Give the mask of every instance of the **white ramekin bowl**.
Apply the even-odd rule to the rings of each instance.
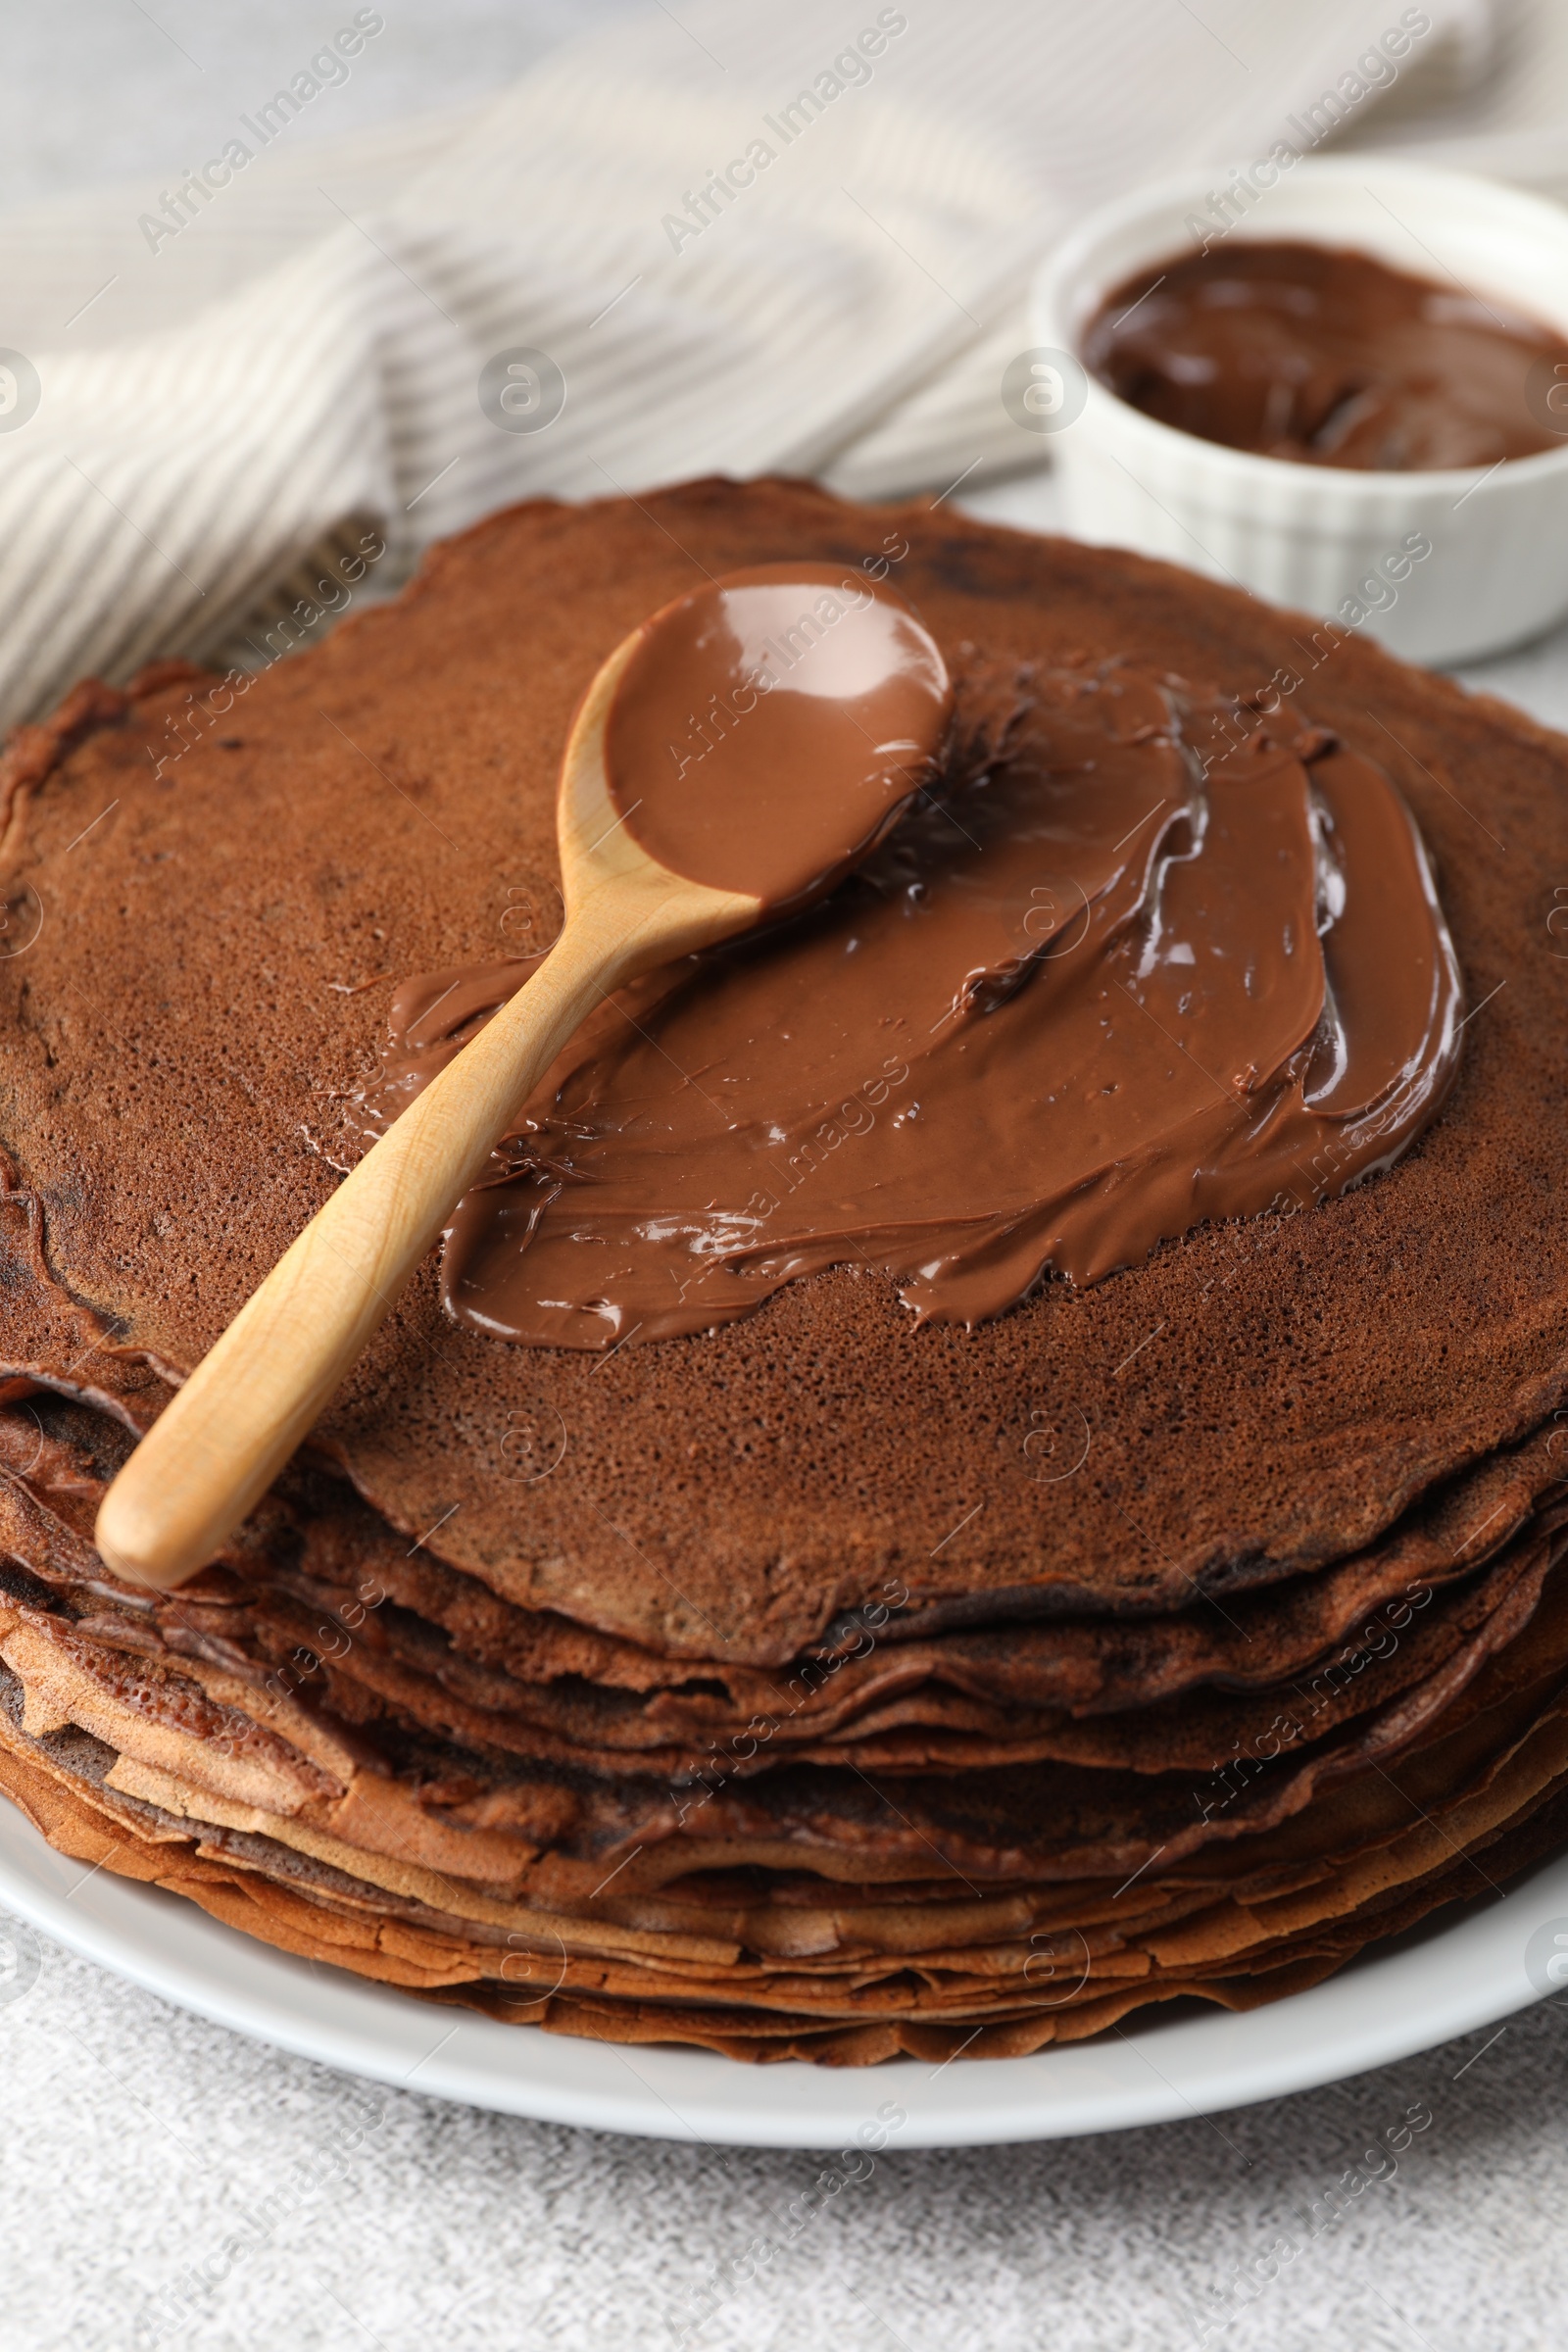
[[[1370,472],[1306,466],[1236,451],[1163,424],[1133,408],[1076,366],[1084,330],[1106,294],[1152,263],[1199,248],[1202,221],[1212,242],[1220,223],[1208,204],[1236,175],[1213,172],[1153,185],[1094,213],[1051,257],[1034,283],[1032,359],[1066,353],[1075,372],[1054,437],[1066,527],[1075,537],[1153,555],[1373,635],[1403,657],[1432,664],[1476,658],[1521,641],[1568,613],[1568,414],[1563,446],[1486,469]],[[1253,199],[1223,241],[1292,239],[1356,248],[1412,273],[1508,301],[1568,335],[1568,210],[1482,177],[1421,165],[1348,158],[1298,159]]]

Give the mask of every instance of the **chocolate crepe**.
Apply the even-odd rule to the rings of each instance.
[[[121,695],[93,684],[7,755],[5,1000],[14,1041],[0,1137],[0,1782],[66,1849],[167,1885],[284,1947],[560,2030],[840,2061],[1029,2049],[1184,1991],[1238,2005],[1316,1980],[1367,1940],[1494,1883],[1557,1836],[1568,1643],[1556,1410],[1563,1381],[1552,944],[1534,897],[1568,821],[1556,740],[1358,645],[1134,559],[987,530],[946,514],[851,510],[800,485],[699,484],[636,506],[516,509],[439,552],[405,599],[242,687],[165,667]],[[886,1277],[843,1266],[792,1280],[725,1328],[595,1355],[500,1342],[444,1318],[432,1262],[316,1436],[216,1566],[172,1596],[120,1586],[90,1548],[95,1503],[130,1442],[332,1185],[346,1116],[376,1082],[394,987],[424,971],[505,960],[552,927],[554,765],[576,692],[618,635],[703,570],[798,556],[851,563],[881,547],[958,674],[1012,699],[987,756],[1003,759],[1046,669],[1129,660],[1247,716],[1291,675],[1292,721],[1395,777],[1427,842],[1471,1008],[1448,1101],[1399,1162],[1345,1193],[1189,1232],[1088,1290],[1056,1280],[976,1329],[916,1323]]]

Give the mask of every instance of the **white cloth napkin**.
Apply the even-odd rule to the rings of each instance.
[[[1028,340],[1021,299],[1031,265],[1076,210],[1159,172],[1260,155],[1330,91],[1352,126],[1417,74],[1476,61],[1489,18],[1477,0],[1318,0],[1310,15],[1265,0],[984,0],[853,1],[690,0],[558,52],[486,110],[325,148],[237,120],[227,184],[40,208],[1,226],[13,353],[0,361],[0,721],[35,714],[85,671],[121,678],[154,656],[227,648],[262,600],[336,540],[379,532],[396,578],[428,540],[522,495],[594,498],[709,472],[810,471],[866,496],[951,481],[1040,454],[1001,406],[1001,369]],[[1396,69],[1378,38],[1400,22],[1416,35]]]

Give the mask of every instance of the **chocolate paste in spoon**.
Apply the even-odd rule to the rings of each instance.
[[[965,763],[824,903],[785,923],[658,973],[601,1008],[529,1102],[492,1170],[456,1210],[442,1265],[446,1304],[464,1323],[529,1345],[594,1348],[695,1331],[752,1313],[780,1286],[844,1262],[890,1276],[920,1316],[971,1323],[1002,1313],[1049,1271],[1087,1285],[1201,1222],[1322,1200],[1396,1159],[1439,1108],[1459,1055],[1459,978],[1423,849],[1401,798],[1379,766],[1284,714],[1271,722],[1126,664],[1044,673],[1003,758]],[[514,961],[433,973],[398,989],[382,1079],[355,1107],[359,1137],[368,1143],[535,967]]]
[[[1234,239],[1205,254],[1177,255],[1131,277],[1106,298],[1084,335],[1083,357],[1090,370],[1124,400],[1168,425],[1234,448],[1301,463],[1347,468],[1401,470],[1485,466],[1561,445],[1531,412],[1526,379],[1542,361],[1568,360],[1568,340],[1486,292],[1406,274],[1365,254],[1310,244]]]
[[[952,689],[940,650],[900,596],[839,566],[777,563],[729,573],[666,607],[649,620],[616,686],[606,723],[603,752],[610,796],[634,840],[669,869],[710,887],[758,896],[774,911],[800,905],[828,888],[893,821],[932,770],[951,720]]]

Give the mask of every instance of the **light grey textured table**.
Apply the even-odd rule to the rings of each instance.
[[[615,2140],[481,2115],[352,2082],[186,2018],[22,1931],[0,1963],[4,2249],[0,2339],[8,2352],[113,2352],[167,2342],[198,2352],[398,2352],[672,2346],[704,2279],[777,2223],[817,2171],[811,2159]],[[1568,2018],[1548,2003],[1489,2034],[1318,2093],[1173,2127],[1076,2143],[882,2158],[873,2178],[842,2191],[773,2266],[689,2341],[714,2352],[998,2352],[1191,2346],[1238,2265],[1251,2266],[1329,2190],[1376,2134],[1417,2104],[1433,2117],[1388,2179],[1365,2189],[1215,2341],[1247,2351],[1525,2352],[1568,2337],[1561,2222],[1568,2173],[1563,2128]],[[294,69],[352,9],[277,0],[249,22],[181,0],[67,0],[47,10],[4,0],[0,204],[178,166],[213,122]],[[323,121],[335,133],[481,95],[569,29],[610,14],[618,1],[389,0],[387,30]],[[1568,636],[1489,669],[1485,683],[1568,725]],[[985,493],[976,509],[1048,522],[1049,481]]]

